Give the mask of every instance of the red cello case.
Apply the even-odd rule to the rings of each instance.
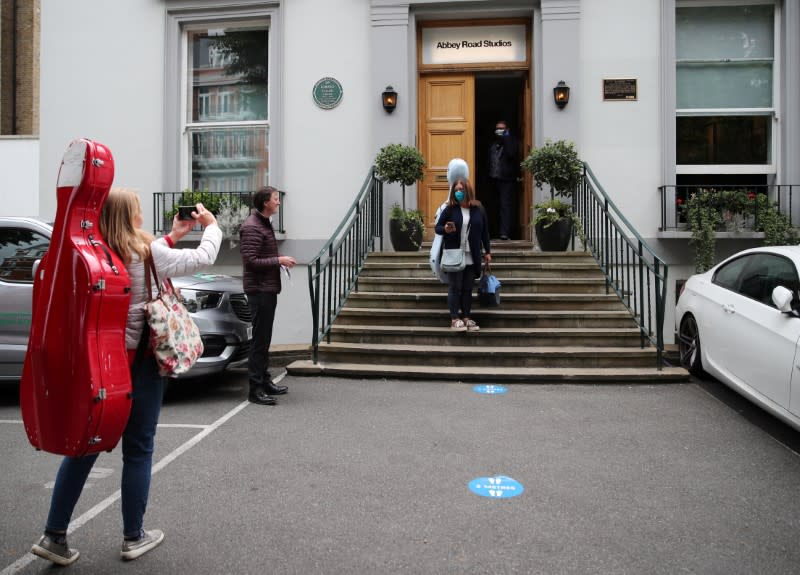
[[[110,150],[101,144],[87,139],[77,139],[70,144],[62,160],[57,183],[57,213],[49,248],[35,272],[31,329],[20,387],[20,401],[25,430],[32,445],[44,451],[70,456],[78,456],[114,449],[123,433],[131,408],[131,382],[125,342],[125,333],[130,297],[130,283],[125,266],[108,247],[100,233],[98,222],[101,209],[108,195],[114,177],[114,162]]]

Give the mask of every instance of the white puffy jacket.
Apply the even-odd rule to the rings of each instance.
[[[156,271],[160,280],[168,278],[192,273],[201,268],[212,265],[215,261],[219,251],[223,235],[218,225],[213,224],[205,228],[202,238],[198,247],[190,249],[171,248],[164,237],[154,240],[150,247]],[[131,283],[131,296],[126,329],[126,349],[136,349],[144,327],[144,303],[149,300],[145,283],[145,264],[133,253],[132,262],[126,267]],[[155,279],[151,278],[154,295],[156,291]]]

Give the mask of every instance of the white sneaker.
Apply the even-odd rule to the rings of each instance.
[[[64,544],[56,543],[49,535],[43,535],[38,542],[33,545],[31,549],[31,553],[37,556],[50,561],[59,565],[66,566],[75,562],[79,556],[78,549],[70,548],[66,542]]]
[[[143,535],[140,539],[131,541],[124,539],[121,550],[121,557],[125,560],[133,560],[137,558],[158,546],[164,540],[165,534],[160,530],[155,529],[148,531],[143,531]]]

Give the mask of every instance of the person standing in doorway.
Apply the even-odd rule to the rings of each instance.
[[[277,242],[270,218],[277,212],[280,204],[280,193],[275,187],[268,186],[258,190],[253,197],[254,212],[245,220],[240,229],[240,250],[243,263],[243,284],[252,318],[253,335],[248,360],[249,384],[249,401],[261,405],[274,405],[276,401],[273,396],[287,393],[287,387],[274,385],[269,373],[269,354],[278,295],[281,290],[281,268],[287,271],[296,265],[295,258],[279,254]]]
[[[517,157],[517,143],[510,133],[506,121],[500,120],[496,122],[494,133],[494,139],[489,147],[488,156],[488,171],[489,179],[493,184],[498,204],[498,227],[500,240],[508,240],[512,234],[516,202],[516,182],[519,164]]]

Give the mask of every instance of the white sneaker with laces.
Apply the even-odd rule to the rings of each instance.
[[[31,549],[31,553],[39,557],[50,561],[59,565],[66,566],[75,562],[80,555],[77,549],[69,548],[66,541],[62,544],[57,542],[48,535],[43,535],[38,542],[33,545]]]
[[[121,549],[121,557],[125,560],[132,560],[137,558],[158,546],[164,539],[165,535],[161,530],[153,529],[155,530],[144,531],[141,537],[136,540],[124,540]]]

